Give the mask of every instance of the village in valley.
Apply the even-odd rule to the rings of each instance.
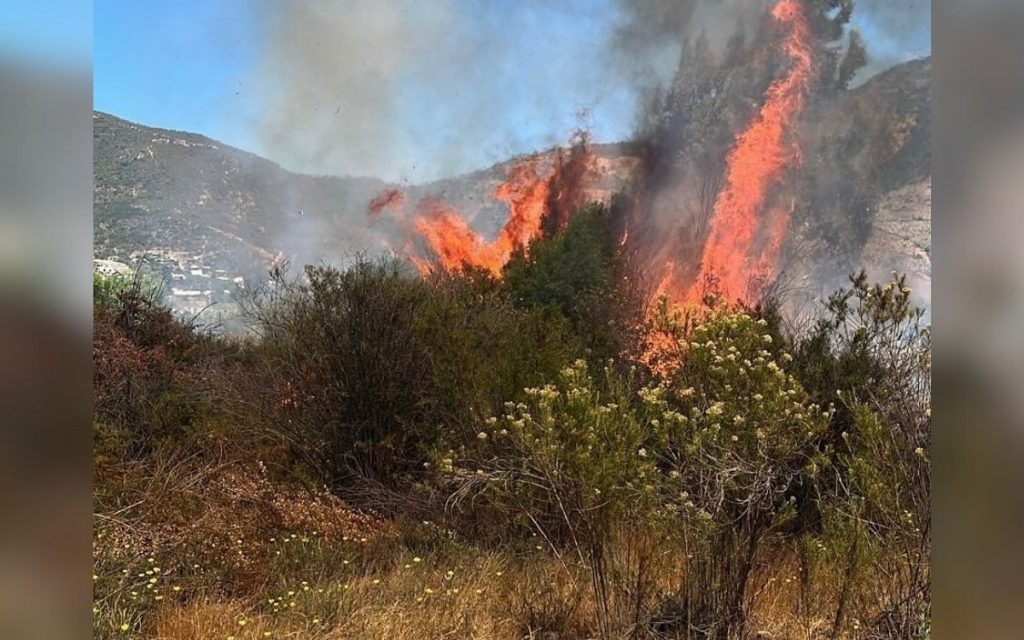
[[[147,251],[132,251],[126,261],[110,258],[96,258],[93,262],[94,273],[107,277],[118,277],[129,278],[139,272],[152,279],[161,292],[163,300],[178,317],[197,320],[199,324],[206,325],[237,315],[237,294],[247,288],[245,277],[227,269],[219,268],[218,264],[204,255],[169,249],[158,249]]]

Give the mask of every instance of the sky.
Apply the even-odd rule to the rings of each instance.
[[[266,37],[266,26],[253,4],[244,0],[178,0],[168,1],[96,0],[94,7],[93,75],[95,108],[145,125],[198,132],[247,150],[259,151],[248,125],[256,112],[258,103],[249,90],[248,77],[259,58],[261,45]]]
[[[565,141],[580,123],[590,126],[596,138],[616,141],[629,136],[634,110],[632,95],[608,86],[602,67],[586,63],[590,50],[608,37],[614,21],[611,1],[547,3],[542,11],[523,10],[518,2],[463,1],[445,3],[462,14],[458,21],[445,21],[445,31],[432,34],[437,41],[401,55],[423,55],[419,63],[400,62],[403,75],[388,91],[388,103],[370,105],[390,111],[384,121],[401,139],[381,143],[390,157],[369,162],[366,170],[329,158],[308,161],[279,139],[287,135],[303,143],[303,122],[321,117],[313,109],[342,117],[325,89],[338,74],[325,61],[323,78],[311,83],[314,102],[290,119],[294,128],[268,141],[267,129],[280,128],[281,123],[267,124],[284,90],[272,84],[281,79],[267,69],[272,42],[283,20],[272,5],[242,0],[183,0],[172,2],[136,2],[129,0],[97,0],[95,7],[94,98],[96,109],[147,125],[198,132],[275,160],[288,168],[313,173],[347,173],[420,181],[480,168],[514,154],[543,149]],[[371,66],[382,58],[381,46],[394,49],[394,42],[368,47]],[[504,55],[480,56],[488,46]],[[307,85],[292,93],[299,96],[312,91]],[[322,124],[312,134],[325,137]],[[426,23],[420,14],[409,19]],[[591,109],[581,121],[580,110]],[[323,57],[333,54],[328,45]]]
[[[627,140],[634,127],[640,93],[632,79],[613,76],[606,47],[621,16],[616,0],[348,0],[336,3],[259,0],[96,0],[94,4],[94,108],[146,125],[196,132],[272,159],[288,169],[315,174],[370,175],[399,182],[421,182],[489,166],[512,155],[544,149],[566,141],[576,126],[585,125],[597,141]],[[930,25],[893,33],[883,0],[859,0],[856,22],[871,46],[877,44],[884,65],[930,53]]]
[[[64,68],[86,68],[91,55],[92,43],[92,3],[88,0],[51,0],[47,2],[6,2],[3,7],[3,18],[0,22],[0,58],[7,61],[54,65]]]

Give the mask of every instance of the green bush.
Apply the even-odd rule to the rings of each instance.
[[[328,267],[307,267],[304,281],[279,281],[248,307],[261,325],[266,356],[276,377],[281,421],[304,459],[333,483],[367,478],[395,485],[422,472],[427,453],[443,441],[451,443],[466,439],[469,425],[477,423],[511,394],[563,365],[572,347],[561,323],[534,311],[516,309],[488,276],[479,273],[422,280],[396,261],[360,261],[343,271]]]
[[[823,313],[808,335],[794,337],[795,372],[818,402],[834,404],[835,412],[822,448],[827,461],[817,479],[815,490],[822,517],[820,531],[814,532],[812,545],[827,567],[842,567],[841,589],[832,621],[836,634],[845,626],[854,599],[863,600],[861,606],[883,612],[874,621],[877,634],[919,638],[930,619],[930,431],[930,328],[924,325],[924,310],[914,307],[905,276],[895,276],[888,282],[871,285],[863,272],[850,277],[850,286],[829,296]],[[870,569],[885,572],[890,578],[880,582]]]
[[[593,204],[584,207],[574,214],[565,228],[554,235],[533,241],[526,252],[518,252],[506,265],[503,275],[510,297],[517,305],[541,309],[560,314],[569,320],[577,336],[592,353],[592,361],[601,362],[608,358],[618,358],[632,341],[634,328],[639,324],[643,303],[636,288],[627,277],[629,265],[617,237],[611,212],[604,205]]]
[[[509,264],[503,281],[474,270],[421,278],[397,262],[358,260],[349,268],[310,267],[296,280],[280,274],[246,303],[259,334],[243,341],[213,338],[176,319],[141,281],[95,281],[94,382],[100,509],[119,512],[134,494],[172,480],[185,482],[175,518],[193,515],[209,494],[192,491],[191,473],[233,458],[256,464],[269,482],[296,475],[351,496],[365,486],[387,494],[396,522],[429,520],[438,540],[458,539],[520,561],[538,553],[545,570],[515,589],[524,625],[578,635],[743,637],[760,603],[788,598],[772,581],[799,561],[801,625],[828,617],[835,637],[861,629],[875,637],[925,637],[930,625],[930,335],[903,279],[871,286],[862,273],[828,300],[824,313],[806,333],[787,335],[778,307],[670,309],[666,299],[641,322],[624,284],[628,266],[618,251],[607,210],[589,206],[558,234],[534,244]],[[403,543],[422,552],[424,541],[410,534]],[[395,565],[396,551],[378,561]]]
[[[655,495],[657,436],[654,425],[633,408],[629,386],[617,377],[609,365],[596,381],[582,359],[561,371],[555,383],[528,389],[524,401],[507,403],[502,414],[487,420],[478,433],[475,443],[435,456],[435,463],[453,486],[451,507],[476,507],[481,501],[504,521],[518,522],[564,562],[578,563],[589,573],[602,632],[607,634],[611,626],[610,604],[613,587],[610,572],[615,528],[628,520],[642,521]]]

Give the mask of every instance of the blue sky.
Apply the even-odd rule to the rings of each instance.
[[[54,64],[64,67],[84,68],[88,66],[92,47],[92,2],[88,0],[53,0],[48,2],[37,2],[25,1],[4,3],[3,16],[0,20],[0,56],[10,60]]]
[[[514,154],[534,151],[565,141],[586,107],[586,123],[598,141],[625,140],[634,126],[636,94],[624,83],[611,82],[607,60],[599,55],[618,19],[614,0],[571,0],[528,2],[489,0],[382,0],[367,6],[398,6],[396,43],[367,42],[367,60],[327,60],[353,54],[343,43],[333,42],[329,25],[308,24],[294,35],[296,46],[273,44],[287,23],[287,4],[266,0],[95,0],[93,54],[95,108],[142,124],[197,132],[275,160],[290,169],[311,173],[361,174],[415,182],[480,168]],[[928,28],[920,28],[913,34],[887,32],[882,17],[869,6],[881,0],[859,1],[857,24],[887,59],[900,60],[930,51]],[[275,68],[272,55],[288,57],[301,46],[303,58]],[[296,65],[311,65],[310,78],[291,77]],[[426,32],[424,40],[406,45],[400,36],[407,31],[413,37]],[[448,5],[449,16],[435,19],[441,5]],[[395,73],[379,73],[389,65],[393,53]],[[359,28],[345,32],[353,39],[361,38]],[[361,89],[346,91],[350,81]],[[305,32],[317,42],[303,42]]]
[[[244,0],[177,0],[169,1],[97,0],[94,4],[94,104],[96,109],[147,125],[199,132],[246,149],[256,149],[246,124],[256,107],[247,91],[247,77],[258,58],[264,35],[261,12],[254,10],[255,3]]]
[[[544,148],[565,141],[579,121],[578,112],[585,107],[591,108],[587,122],[598,139],[617,140],[627,136],[633,123],[633,95],[609,85],[601,67],[586,63],[589,52],[609,34],[614,16],[610,0],[547,3],[535,10],[523,10],[519,2],[459,1],[460,16],[449,36],[464,43],[458,49],[442,41],[446,53],[429,55],[419,67],[450,63],[456,80],[442,88],[436,86],[437,69],[418,75],[413,63],[395,95],[390,125],[403,137],[394,143],[394,161],[373,174],[392,173],[386,178],[422,180],[479,168],[512,155]],[[262,72],[266,45],[278,18],[274,5],[244,0],[181,0],[173,2],[138,2],[130,0],[97,0],[95,4],[94,108],[148,125],[199,132],[277,161],[289,168],[314,173],[344,173],[305,160],[294,149],[279,151],[260,134],[267,113],[275,108]],[[503,50],[507,55],[489,59],[496,69],[475,64],[472,53],[462,62],[451,58],[473,47]],[[483,112],[468,101],[484,91],[495,108]],[[428,170],[430,155],[450,156],[457,147],[458,153],[441,161],[443,168]],[[478,144],[463,144],[465,134],[478,139]],[[528,86],[508,79],[518,74]]]

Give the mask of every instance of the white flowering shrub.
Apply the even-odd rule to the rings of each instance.
[[[840,432],[840,443],[826,447],[832,464],[820,479],[821,531],[803,542],[810,550],[806,569],[812,579],[821,580],[839,568],[839,591],[833,625],[836,630],[850,624],[848,612],[852,609],[880,611],[871,624],[872,632],[881,637],[929,638],[931,612],[930,589],[930,513],[926,491],[930,484],[930,463],[928,451],[908,439],[876,410],[865,402],[849,401],[853,421],[851,430]]]
[[[667,529],[679,541],[689,561],[680,604],[690,625],[708,625],[718,631],[731,631],[743,624],[748,580],[761,542],[788,524],[797,514],[796,498],[825,462],[816,447],[826,429],[829,414],[811,401],[797,380],[786,371],[791,358],[784,352],[776,359],[765,321],[719,308],[690,332],[686,343],[678,345],[683,361],[674,375],[658,387],[645,390],[642,396],[658,432],[666,434],[660,461],[663,495],[662,512],[673,525]]]
[[[653,504],[660,476],[657,464],[665,433],[631,407],[628,386],[607,367],[596,381],[582,359],[562,371],[556,383],[526,390],[524,402],[506,404],[506,413],[488,420],[472,444],[438,457],[437,463],[456,487],[449,505],[455,508],[485,505],[531,529],[540,547],[549,549],[564,562],[581,564],[591,577],[601,627],[607,629],[609,614],[609,554],[616,525],[627,519],[645,523],[647,509]]]
[[[595,382],[582,359],[562,371],[556,383],[526,390],[526,401],[505,404],[505,414],[487,419],[473,443],[439,457],[436,464],[458,484],[455,503],[486,494],[512,507],[554,547],[562,540],[538,519],[552,515],[570,530],[576,529],[576,522],[587,521],[590,529],[654,493],[657,472],[655,463],[657,439],[654,428],[631,409],[627,386],[606,368],[601,383]]]
[[[833,617],[833,633],[852,626],[848,613],[853,609],[881,611],[873,617],[871,633],[884,637],[925,637],[930,621],[930,567],[931,467],[928,453],[931,437],[930,409],[931,331],[924,321],[924,311],[913,304],[906,276],[895,276],[890,281],[871,285],[863,272],[850,278],[850,286],[833,294],[813,329],[799,340],[795,351],[797,371],[814,397],[835,401],[837,410],[823,448],[831,465],[817,479],[817,495],[822,518],[820,529],[805,546],[815,552],[808,555],[806,571],[820,570],[834,580],[839,567],[839,593]]]

